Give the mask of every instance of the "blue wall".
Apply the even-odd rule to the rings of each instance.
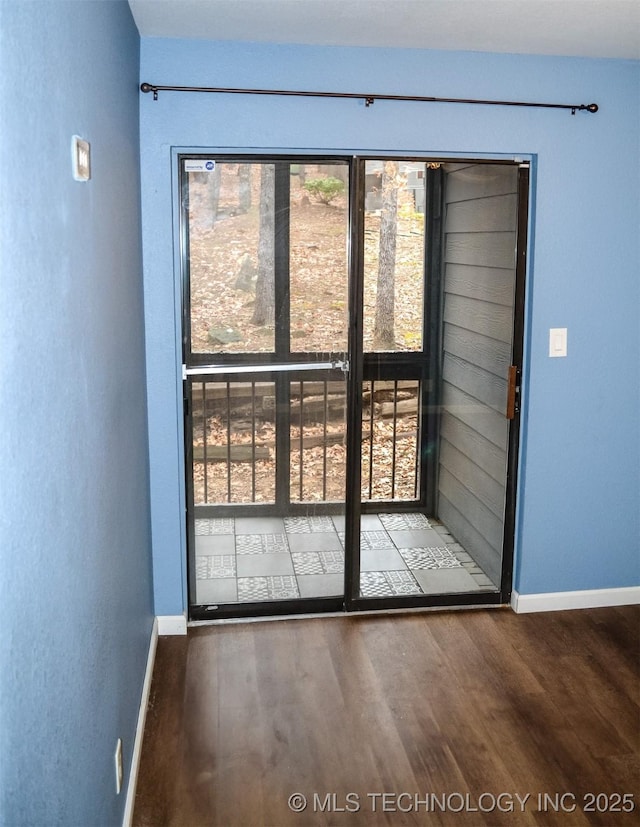
[[[597,115],[561,111],[377,102],[370,109],[355,101],[162,93],[156,103],[149,94],[141,98],[143,232],[156,613],[177,614],[185,607],[181,446],[179,403],[179,305],[172,242],[171,147],[260,148],[482,155],[531,156],[536,167],[527,311],[525,390],[515,586],[522,594],[636,585],[640,583],[639,470],[639,287],[640,65],[636,62],[401,50],[307,47],[142,38],[141,80],[156,84],[309,89],[586,103],[596,101],[602,108]],[[548,328],[569,328],[569,357],[548,359]]]
[[[125,794],[115,794],[114,752],[118,736],[124,741],[125,779],[128,773],[153,619],[145,387],[140,209],[138,92],[139,38],[126,2],[3,2],[0,6],[0,177],[1,182],[0,333],[0,461],[2,493],[0,500],[0,822],[4,825],[114,825],[122,822]],[[87,184],[72,180],[71,136],[76,133],[91,141],[93,177]]]

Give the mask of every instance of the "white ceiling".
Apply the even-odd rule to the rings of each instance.
[[[396,47],[616,58],[640,59],[640,0],[128,0],[142,37],[167,37],[330,45]]]

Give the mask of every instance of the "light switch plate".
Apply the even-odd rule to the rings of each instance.
[[[72,136],[72,166],[73,176],[75,180],[85,182],[89,180],[91,176],[90,143],[77,135]]]
[[[567,328],[551,328],[549,332],[549,357],[567,357]]]

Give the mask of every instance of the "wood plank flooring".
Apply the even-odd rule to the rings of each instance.
[[[134,814],[135,827],[307,827],[318,825],[506,825],[632,826],[640,823],[640,606],[515,616],[509,609],[303,619],[198,627],[185,637],[159,639]],[[298,814],[287,803],[294,793],[306,796],[308,806]]]

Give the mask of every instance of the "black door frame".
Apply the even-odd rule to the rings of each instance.
[[[349,311],[347,405],[347,439],[345,529],[345,596],[209,607],[191,604],[191,595],[196,592],[192,558],[195,554],[192,456],[187,419],[191,406],[191,381],[184,381],[189,600],[189,616],[193,621],[233,617],[343,611],[348,612],[457,606],[502,605],[510,600],[512,584],[520,426],[520,390],[523,365],[525,289],[528,244],[529,164],[510,160],[413,156],[390,153],[347,155],[254,154],[186,153],[178,154],[180,199],[184,199],[188,179],[183,170],[183,160],[211,158],[229,163],[273,162],[277,169],[287,167],[287,194],[289,164],[347,162],[349,173]],[[385,501],[361,504],[362,387],[365,376],[365,358],[362,352],[364,264],[365,161],[382,159],[428,164],[425,213],[429,208],[432,218],[425,226],[425,305],[430,311],[423,314],[424,377],[428,373],[428,383],[423,381],[421,438],[434,445],[438,437],[439,375],[438,355],[441,344],[441,284],[443,164],[456,163],[519,165],[516,270],[511,361],[517,371],[515,416],[510,421],[501,583],[495,591],[434,595],[410,595],[368,598],[359,597],[360,567],[360,514],[369,511],[379,511],[393,506]],[[183,361],[187,366],[206,366],[209,355],[191,353],[188,245],[188,227],[181,216],[180,235],[182,274]],[[435,462],[421,467],[420,500],[395,503],[392,510],[428,510],[433,504]],[[387,361],[378,356],[369,360],[368,373],[403,372],[409,367],[400,355]],[[250,508],[253,514],[275,513],[269,505],[212,506],[222,515]],[[283,353],[280,339],[273,354],[262,354],[266,364],[294,360],[291,355]],[[276,256],[289,256],[287,227],[287,247],[284,251],[284,235],[276,243]],[[229,365],[247,363],[244,354],[226,354]],[[295,354],[295,362],[310,361],[309,354]],[[267,380],[278,374],[261,374]]]

